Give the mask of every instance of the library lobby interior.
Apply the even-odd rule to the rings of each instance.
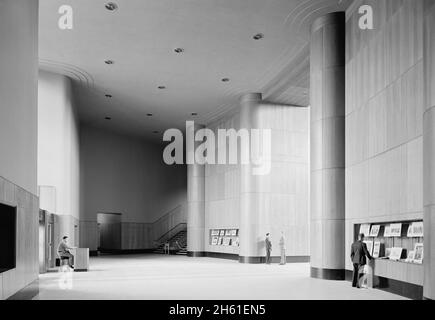
[[[435,300],[435,0],[0,0],[0,300]]]

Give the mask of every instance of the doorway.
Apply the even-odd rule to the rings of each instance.
[[[97,213],[98,237],[98,251],[102,253],[112,253],[121,250],[121,225],[122,217],[121,213]]]
[[[39,273],[43,273],[47,272],[48,259],[47,254],[48,253],[47,246],[47,216],[46,211],[42,210],[39,210]]]

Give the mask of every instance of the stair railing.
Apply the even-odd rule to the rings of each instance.
[[[180,223],[175,226],[158,238],[159,239],[154,240],[155,246],[156,248],[165,243],[180,232],[186,230],[187,230],[187,223],[183,222],[181,223]]]
[[[152,238],[157,239],[163,235],[171,229],[180,223],[187,223],[186,211],[186,207],[184,202],[169,211],[151,224]]]

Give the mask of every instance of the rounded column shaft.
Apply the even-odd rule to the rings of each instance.
[[[205,165],[197,164],[196,162],[193,164],[188,164],[187,167],[187,244],[188,256],[204,256],[205,226]],[[198,130],[204,127],[196,124],[194,127],[188,127],[187,130],[194,136],[197,130]],[[202,142],[195,142],[193,150],[187,150],[187,155],[189,158],[189,152],[193,152],[193,156],[197,146]]]
[[[344,279],[345,253],[345,124],[345,12],[335,12],[318,18],[312,25],[311,36],[311,58],[310,82],[311,122],[311,225],[310,239],[311,249],[311,276],[329,279]]]
[[[264,254],[260,252],[258,243],[262,240],[258,238],[259,221],[258,214],[258,194],[252,193],[252,187],[256,180],[254,178],[252,174],[252,165],[251,162],[248,164],[240,164],[241,171],[240,202],[241,209],[240,216],[240,246],[239,261],[243,263],[256,263],[260,262],[259,256]],[[243,96],[240,101],[241,106],[240,119],[240,128],[248,130],[258,128],[258,117],[259,105],[263,96],[259,93],[251,93]],[[240,145],[240,153],[249,152],[249,142],[248,145]]]

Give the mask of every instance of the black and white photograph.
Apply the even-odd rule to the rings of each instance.
[[[435,300],[435,0],[0,0],[0,309],[9,305],[26,312],[17,303],[53,310],[50,316],[79,315],[87,301],[103,303],[93,311],[109,311],[110,302],[130,305],[132,309],[157,311],[156,319],[258,318],[270,320],[300,304],[303,310],[341,310],[327,305],[352,300],[351,309],[392,310],[367,303]],[[60,310],[55,312],[47,303],[55,301]]]

